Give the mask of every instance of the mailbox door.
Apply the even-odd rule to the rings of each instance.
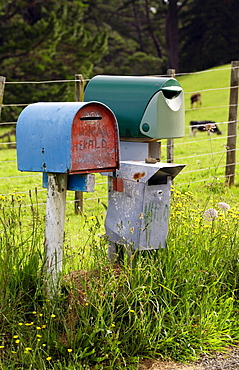
[[[72,136],[71,140],[72,144],[71,151],[71,173],[83,173],[112,171],[119,168],[119,140],[118,127],[115,116],[111,110],[103,104],[95,102],[93,102],[86,105],[78,111],[74,118],[72,126]]]

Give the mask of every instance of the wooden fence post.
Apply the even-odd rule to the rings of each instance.
[[[84,100],[84,83],[83,76],[80,74],[76,74],[75,77],[75,100],[78,102],[83,102]],[[79,191],[75,191],[75,201],[74,206],[75,210],[75,214],[78,214],[83,212],[83,192]]]
[[[167,142],[167,163],[173,163],[174,161],[174,139],[168,139]],[[175,77],[175,69],[168,69],[167,74],[167,75],[171,77]]]
[[[5,82],[6,78],[4,76],[0,76],[0,116],[1,118],[1,113],[3,101],[4,92]]]
[[[238,96],[239,74],[239,61],[231,61],[231,83],[230,94],[229,105],[228,128],[227,148],[226,169],[226,184],[231,187],[234,183],[235,174],[236,158],[236,151],[237,129],[237,125],[238,103]]]

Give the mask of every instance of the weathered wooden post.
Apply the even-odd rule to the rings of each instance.
[[[236,152],[237,130],[237,126],[238,104],[238,96],[239,74],[239,61],[231,61],[231,84],[230,93],[229,106],[228,129],[227,147],[226,170],[225,172],[226,176],[226,184],[230,186],[234,184],[235,173],[236,159]]]
[[[3,101],[4,92],[5,82],[6,78],[4,76],[0,76],[0,116],[1,118],[1,113]]]
[[[67,181],[68,177],[67,173],[62,174],[56,173],[48,173],[48,186],[46,208],[45,240],[45,271],[47,290],[53,295],[58,292],[59,274],[62,270],[63,251],[64,231],[65,213],[66,203]]]

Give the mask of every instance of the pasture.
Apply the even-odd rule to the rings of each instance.
[[[96,175],[96,192],[85,195],[83,214],[74,215],[74,192],[68,192],[65,225],[64,255],[61,293],[52,299],[46,293],[44,271],[44,226],[46,190],[41,188],[41,174],[18,173],[16,162],[16,153],[14,149],[0,149],[0,173],[1,180],[0,203],[0,271],[0,366],[1,370],[16,369],[53,369],[57,370],[104,369],[136,369],[144,358],[157,358],[189,361],[198,357],[201,353],[220,349],[239,342],[238,259],[239,251],[238,228],[239,217],[238,204],[238,177],[232,189],[225,186],[225,165],[229,91],[230,69],[225,66],[209,72],[178,77],[185,92],[186,121],[185,136],[175,140],[175,163],[185,163],[186,167],[175,179],[172,190],[168,240],[167,248],[151,253],[135,253],[132,258],[136,261],[132,269],[126,260],[122,265],[109,264],[107,256],[107,241],[104,236],[104,221],[107,204],[107,185],[105,177]],[[223,135],[209,135],[205,132],[198,132],[194,138],[189,136],[189,124],[191,120],[212,120],[218,124]],[[190,93],[201,91],[202,108],[191,110]],[[166,161],[166,141],[162,141],[162,161]]]

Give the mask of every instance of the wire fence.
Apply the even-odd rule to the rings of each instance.
[[[227,154],[231,152],[237,153],[238,149],[228,147],[228,141],[231,137],[237,139],[237,135],[228,135],[228,126],[236,120],[236,126],[238,121],[237,117],[231,121],[225,119],[225,111],[229,117],[230,108],[237,108],[238,102],[232,104],[229,100],[229,93],[233,86],[229,85],[227,86],[210,88],[193,91],[184,90],[185,98],[186,114],[191,118],[196,117],[198,111],[200,113],[199,117],[205,116],[205,112],[223,110],[223,120],[214,123],[220,128],[222,135],[216,135],[216,133],[199,132],[194,136],[192,133],[192,126],[186,119],[185,130],[185,137],[174,140],[174,162],[187,164],[185,168],[175,179],[176,186],[187,187],[200,183],[211,183],[220,181],[225,183],[225,172],[228,166],[235,166],[235,173],[236,179],[238,174],[238,161],[228,164],[226,161]],[[42,174],[36,173],[19,172],[17,168],[16,147],[15,129],[16,121],[5,121],[0,123],[0,176],[1,184],[0,193],[2,197],[12,193],[16,195],[23,195],[37,188],[38,194],[40,197],[40,204],[45,205],[46,189],[42,189]],[[91,203],[107,202],[107,178],[97,175],[95,192],[91,194],[84,194],[84,204]],[[219,105],[204,105],[192,108],[189,103],[190,96],[195,93],[204,93],[213,94],[224,91],[227,92],[219,101]],[[62,84],[72,84],[74,90],[76,80],[70,80],[40,81],[19,81],[17,82],[5,81],[5,91],[7,88],[8,84],[51,84],[55,83]],[[181,76],[190,75],[199,75],[221,71],[231,70],[231,66],[219,69],[196,72],[184,74],[176,74],[176,78]],[[19,107],[23,109],[29,104],[27,102],[19,104],[0,104],[0,112],[7,107]],[[167,147],[167,142],[162,139],[162,161],[166,162],[166,154],[164,154]],[[66,201],[70,204],[76,201],[71,193]],[[238,90],[238,82],[233,88]],[[84,79],[85,84],[90,79]]]

